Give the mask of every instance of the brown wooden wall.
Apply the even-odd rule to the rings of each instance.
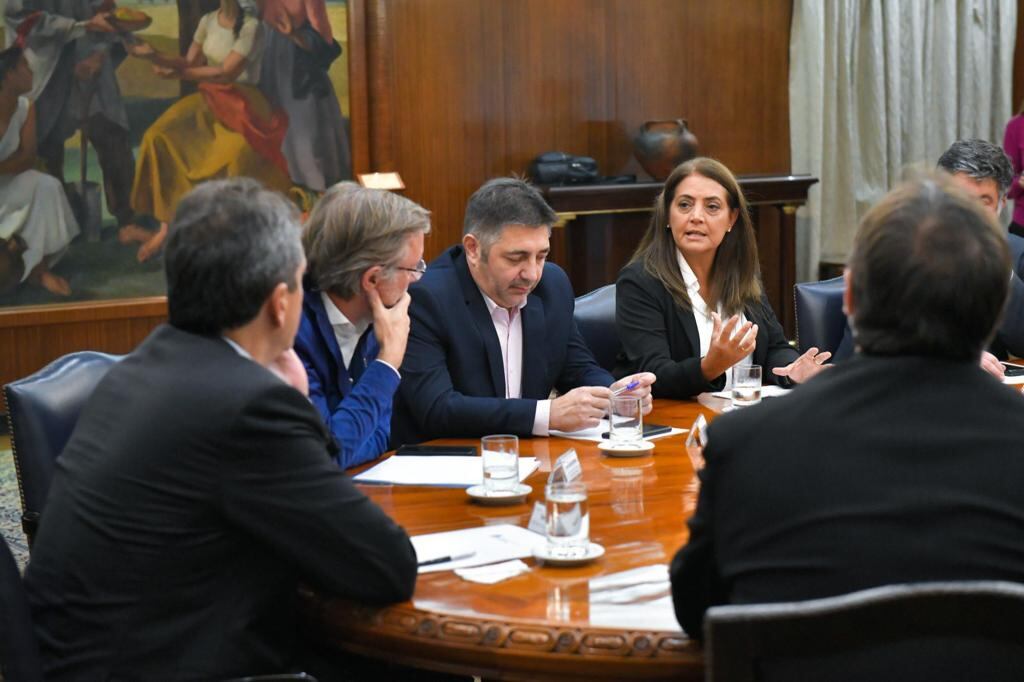
[[[788,52],[791,0],[349,0],[352,147],[356,172],[399,170],[407,186],[405,194],[432,211],[434,228],[426,246],[429,258],[459,239],[465,202],[474,189],[490,177],[524,172],[531,157],[554,149],[596,157],[604,174],[643,173],[632,156],[631,136],[644,121],[685,117],[700,140],[703,153],[718,157],[738,173],[790,171],[788,121]],[[81,348],[126,353],[164,318],[161,303],[140,302],[0,311],[0,384],[32,372],[58,356]]]
[[[738,173],[790,172],[788,116],[788,52],[791,0],[414,0],[350,0],[350,52],[353,68],[353,102],[365,97],[364,106],[352,108],[352,125],[356,172],[399,171],[407,186],[405,194],[432,211],[434,228],[426,246],[429,258],[460,238],[464,204],[473,190],[489,177],[525,172],[531,158],[544,151],[557,150],[596,157],[603,174],[644,173],[632,156],[631,136],[644,121],[684,117],[700,140],[702,153],[717,157]]]

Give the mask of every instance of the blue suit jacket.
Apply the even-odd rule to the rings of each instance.
[[[442,437],[476,437],[488,434],[509,433],[528,437],[532,432],[537,400],[547,399],[553,387],[562,392],[586,385],[609,386],[613,377],[598,365],[579,332],[573,317],[574,295],[566,274],[557,265],[546,263],[541,280],[521,311],[523,330],[523,372],[520,399],[506,399],[503,361],[497,336],[483,297],[471,276],[462,247],[453,246],[431,263],[423,279],[409,289],[413,301],[410,307],[411,329],[392,426],[392,446]]]
[[[400,382],[396,372],[382,362],[373,361],[380,349],[372,328],[368,333],[364,349],[365,369],[355,384],[342,359],[338,344],[318,290],[306,281],[303,312],[294,347],[306,370],[309,381],[309,398],[340,445],[338,464],[345,469],[374,459],[387,449],[391,422],[393,398]]]

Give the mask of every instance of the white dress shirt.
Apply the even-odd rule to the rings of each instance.
[[[521,311],[527,304],[526,300],[511,311],[500,306],[492,300],[481,290],[481,294],[487,307],[499,341],[502,355],[505,384],[505,398],[521,398],[522,373],[523,369],[523,340]],[[547,436],[549,431],[550,400],[538,400],[532,433],[538,436]]]
[[[709,351],[714,326],[710,311],[705,300],[701,297],[699,283],[696,275],[683,256],[677,249],[676,254],[681,274],[685,284],[696,323],[700,345],[700,358],[705,357]],[[748,365],[752,364],[752,352],[737,362],[736,366]],[[732,371],[726,371],[726,389],[730,388],[732,383]],[[747,322],[745,315],[741,312],[738,328]],[[717,311],[724,324],[726,318],[723,316],[720,304]]]
[[[370,321],[363,321],[357,324],[350,321],[338,308],[325,292],[321,292],[321,299],[339,347],[344,365],[347,371],[351,366],[351,362],[360,338],[370,326]],[[376,358],[376,362],[381,362],[400,375],[397,369],[385,361]]]

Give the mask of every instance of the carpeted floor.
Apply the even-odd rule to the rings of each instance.
[[[0,531],[23,571],[28,558],[28,550],[25,537],[21,529],[21,509],[13,458],[6,437],[0,436]]]

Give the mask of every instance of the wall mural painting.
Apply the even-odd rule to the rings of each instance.
[[[158,0],[136,4],[115,4],[113,0],[1,0],[6,49],[0,55],[0,307],[158,295],[165,293],[160,253],[177,201],[198,182],[246,174],[292,197],[304,207],[329,185],[352,176],[348,135],[347,18],[345,2],[330,0]]]

